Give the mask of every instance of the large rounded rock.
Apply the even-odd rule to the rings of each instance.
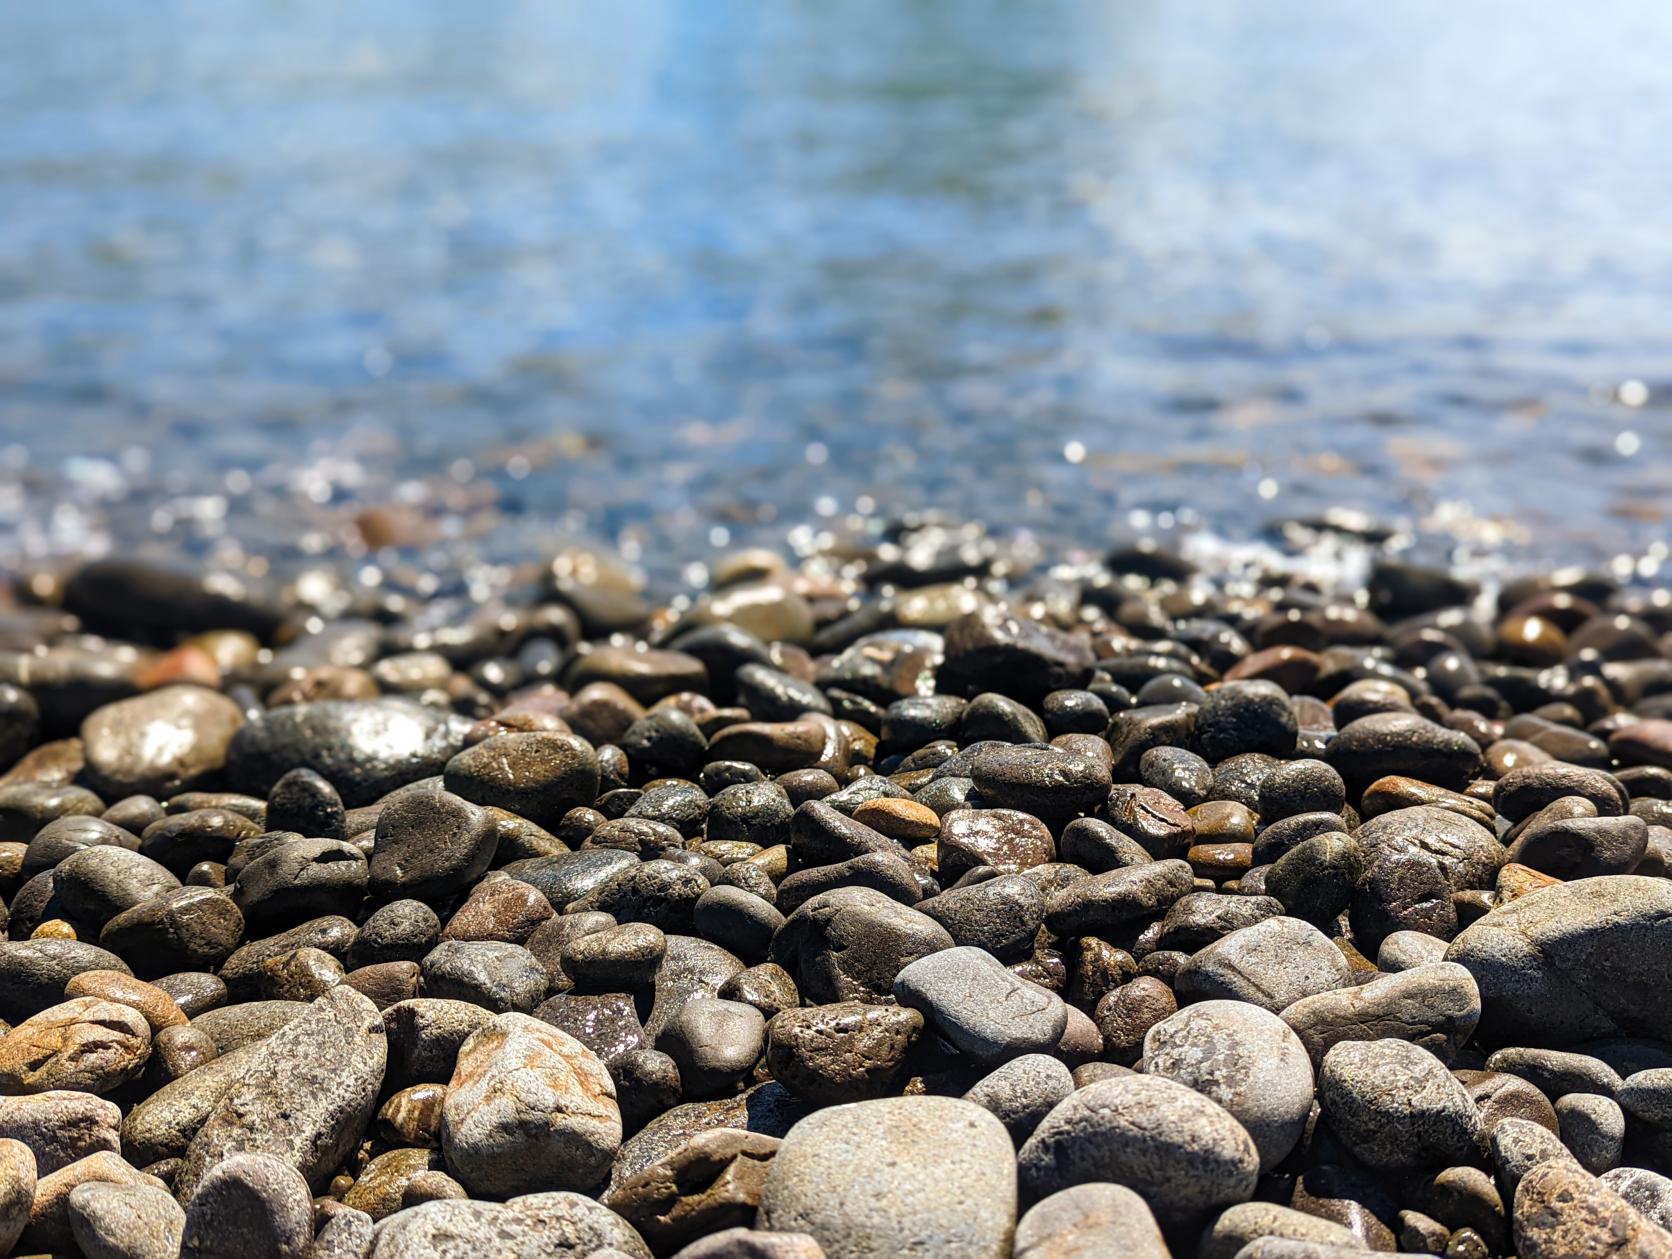
[[[391,698],[371,700],[330,700],[286,705],[259,713],[234,734],[228,750],[227,777],[235,788],[264,796],[285,774],[297,768],[313,769],[334,786],[349,809],[369,804],[398,787],[441,772],[448,760],[462,747],[471,723],[464,718],[404,699]]]
[[[174,685],[99,707],[83,721],[80,732],[90,786],[110,800],[140,793],[164,798],[194,789],[219,772],[226,763],[229,744],[245,721],[241,707],[223,694],[198,686]]]
[[[591,1190],[604,1178],[621,1143],[622,1125],[613,1082],[602,1061],[576,1039],[528,1015],[506,1012],[468,1038],[461,1047],[442,1112],[442,1148],[455,1175],[474,1194],[500,1197],[546,1190]]]
[[[1019,1172],[1025,1196],[1035,1200],[1082,1183],[1109,1182],[1127,1185],[1142,1195],[1165,1228],[1199,1223],[1214,1210],[1251,1198],[1259,1172],[1259,1152],[1248,1132],[1218,1103],[1172,1080],[1139,1074],[1101,1080],[1076,1091],[1046,1117],[1019,1152]]]
[[[1341,775],[1353,799],[1374,781],[1389,775],[1408,777],[1447,789],[1461,791],[1481,768],[1481,747],[1463,733],[1438,724],[1411,712],[1392,711],[1370,714],[1348,723],[1329,744],[1325,758]]]
[[[1481,998],[1472,976],[1461,965],[1439,962],[1383,976],[1362,984],[1302,998],[1283,1010],[1281,1019],[1295,1031],[1315,1064],[1335,1045],[1348,1041],[1392,1039],[1408,1040],[1449,1063],[1472,1034],[1480,1018]]]
[[[849,1000],[880,1001],[890,997],[895,978],[903,967],[919,958],[954,946],[951,936],[941,924],[873,889],[852,886],[822,893],[801,904],[773,936],[769,958],[790,973],[804,999],[821,1005]]]
[[[206,1173],[187,1205],[180,1259],[240,1259],[257,1254],[277,1259],[304,1259],[313,1239],[312,1204],[307,1183],[289,1162],[269,1155],[239,1153],[224,1160]]]
[[[785,1009],[772,1018],[767,1026],[766,1061],[773,1078],[815,1106],[874,1099],[892,1091],[904,1068],[907,1054],[921,1033],[925,1022],[918,1010],[845,1001],[831,1005]]]
[[[178,1259],[185,1220],[185,1213],[166,1190],[149,1184],[114,1184],[94,1180],[72,1189],[67,1201],[67,1215],[73,1239],[87,1259]]]
[[[1314,1084],[1312,1066],[1300,1041],[1281,1018],[1257,1006],[1238,1001],[1209,1001],[1187,1007],[1150,1028],[1144,1040],[1143,1073],[1178,1082],[1219,1103],[1245,1128],[1259,1150],[1261,1170],[1269,1170],[1284,1159],[1301,1138],[1311,1108]]]
[[[103,1095],[140,1073],[151,1052],[150,1028],[142,1014],[128,1005],[92,997],[76,997],[31,1017],[0,1038],[0,1092],[12,1094],[68,1089]]]
[[[1648,1259],[1672,1255],[1672,1235],[1632,1208],[1620,1195],[1577,1166],[1551,1161],[1535,1166],[1523,1176],[1514,1196],[1512,1220],[1516,1253],[1523,1259],[1571,1259],[1576,1256],[1594,1256],[1604,1259]]]
[[[37,1182],[36,1162],[29,1148],[21,1142],[0,1136],[0,1253],[10,1254],[14,1245],[28,1223]]]
[[[312,1186],[321,1188],[364,1133],[373,1116],[386,1062],[386,1039],[382,1015],[371,1001],[344,985],[317,999],[305,1014],[284,1026],[261,1043],[248,1066],[216,1104],[192,1140],[174,1185],[178,1198],[188,1201],[205,1175],[222,1160],[239,1153],[268,1153],[295,1166]],[[170,1087],[189,1082],[195,1072]]]
[[[1011,1139],[997,1119],[974,1103],[942,1097],[910,1097],[866,1101],[819,1111],[792,1127],[774,1159],[762,1196],[758,1223],[768,1230],[811,1234],[830,1259],[894,1259],[901,1255],[933,1255],[946,1259],[1009,1259],[1016,1216],[1016,1173]]]
[[[548,828],[555,826],[570,808],[591,805],[599,792],[599,761],[591,743],[573,734],[545,732],[516,732],[494,736],[460,752],[447,763],[443,779],[445,789],[477,804],[502,808]]]
[[[53,939],[0,942],[0,1018],[15,1024],[60,1002],[66,984],[77,974],[92,970],[114,970],[131,974],[128,964],[107,949],[73,940]]]
[[[1402,1039],[1339,1043],[1324,1056],[1319,1075],[1319,1097],[1325,1119],[1355,1157],[1370,1167],[1386,1170],[1404,1170],[1465,1162],[1475,1153],[1481,1117],[1468,1091],[1433,1055]]]
[[[121,1148],[120,1129],[123,1114],[115,1103],[81,1091],[63,1090],[0,1099],[0,1140],[16,1140],[31,1148],[39,1175],[48,1175],[66,1165],[102,1151],[119,1152]]]
[[[482,808],[448,791],[416,791],[402,794],[384,807],[379,815],[369,865],[370,890],[379,898],[430,899],[466,888],[487,871],[497,851],[500,832],[492,816]]]
[[[1621,1036],[1672,1040],[1672,1006],[1664,998],[1672,979],[1672,881],[1641,876],[1608,876],[1550,887],[1489,913],[1459,934],[1445,956],[1473,974],[1483,1005],[1478,1037],[1487,1044],[1560,1046],[1588,1039]]]
[[[1233,931],[1196,952],[1179,970],[1174,985],[1180,996],[1192,999],[1221,999],[1249,1002],[1276,1014],[1300,998],[1347,986],[1352,976],[1343,954],[1315,927],[1296,918],[1279,916]]]

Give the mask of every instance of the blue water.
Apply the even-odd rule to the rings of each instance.
[[[1672,472],[1672,160],[1672,8],[1662,4],[1233,3],[698,0],[591,5],[440,0],[71,0],[0,7],[0,562],[142,544],[247,564],[252,557],[354,556],[352,517],[365,504],[404,503],[448,544],[515,558],[570,532],[599,536],[664,567],[720,542],[779,541],[795,527],[931,506],[1088,547],[1146,521],[1255,536],[1270,519],[1347,503],[1472,547],[1569,558],[1660,557]]]

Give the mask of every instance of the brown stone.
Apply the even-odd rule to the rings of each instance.
[[[61,1088],[103,1094],[136,1076],[144,1066],[151,1049],[150,1030],[144,1017],[133,1007],[93,997],[76,997],[26,1019],[0,1040],[0,1092],[37,1093]]]
[[[169,1186],[157,1178],[136,1170],[115,1153],[100,1151],[38,1179],[28,1226],[19,1245],[23,1252],[77,1253],[67,1209],[70,1193],[81,1184],[100,1182],[124,1185],[147,1185],[167,1191]]]
[[[892,798],[879,798],[862,803],[853,813],[854,819],[889,837],[908,845],[934,840],[939,836],[940,818],[932,809],[915,801]]]
[[[378,1116],[379,1134],[392,1145],[431,1148],[439,1148],[442,1114],[448,1090],[446,1085],[425,1083],[408,1087],[393,1094],[383,1105]]]
[[[601,1201],[629,1221],[655,1250],[663,1253],[709,1233],[753,1223],[772,1158],[781,1144],[780,1139],[736,1129],[718,1129],[697,1135],[606,1194]]]
[[[917,1010],[844,1001],[829,1005],[786,1010],[772,1018],[767,1027],[766,1061],[773,1078],[809,1103],[824,1105],[871,1099],[894,1092],[904,1070],[907,1054],[922,1032],[925,1020]]]
[[[1664,1259],[1672,1255],[1672,1236],[1631,1207],[1621,1196],[1578,1167],[1552,1161],[1537,1165],[1523,1176],[1514,1197],[1513,1228],[1517,1254],[1523,1259]]]
[[[488,941],[522,944],[542,922],[554,916],[554,910],[544,895],[534,887],[510,877],[480,884],[447,922],[441,936],[442,940]]]
[[[66,998],[93,997],[129,1006],[143,1015],[153,1034],[166,1027],[184,1025],[188,1021],[186,1015],[169,995],[160,988],[117,971],[107,970],[83,971],[70,979],[65,988]]]
[[[1045,823],[1030,814],[1006,809],[959,809],[948,812],[941,820],[937,845],[937,864],[944,884],[950,884],[976,866],[991,866],[1003,874],[1013,874],[1053,861],[1056,856],[1055,844]]]

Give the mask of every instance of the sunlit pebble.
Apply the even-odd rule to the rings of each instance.
[[[1649,397],[1649,389],[1645,382],[1635,379],[1622,382],[1618,387],[1616,393],[1617,400],[1625,406],[1635,408],[1645,405]]]
[[[1063,457],[1070,464],[1077,465],[1082,463],[1086,458],[1087,450],[1084,444],[1077,440],[1071,440],[1063,446]]]
[[[828,446],[821,442],[814,442],[807,445],[805,449],[805,459],[808,464],[814,466],[820,466],[827,463],[829,456]]]
[[[1637,454],[1641,448],[1641,438],[1637,433],[1631,430],[1623,430],[1615,438],[1614,445],[1617,453],[1624,457],[1631,457]]]
[[[513,480],[523,480],[531,473],[531,462],[527,457],[519,454],[511,456],[506,462],[506,473]]]
[[[1278,483],[1273,479],[1268,477],[1261,480],[1257,488],[1257,493],[1262,500],[1270,500],[1275,498],[1279,491]]]

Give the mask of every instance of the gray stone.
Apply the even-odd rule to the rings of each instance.
[[[125,974],[132,973],[127,963],[107,949],[73,940],[41,939],[36,940],[0,942],[0,1020],[16,1024],[62,1001],[65,984],[77,974],[91,970],[116,970]]]
[[[890,997],[894,980],[902,968],[921,957],[953,947],[952,938],[939,923],[871,888],[840,888],[814,897],[795,910],[774,937],[768,957],[789,972],[803,997],[811,1003],[825,1004],[848,1000],[878,1001]]]
[[[1228,934],[1194,954],[1179,970],[1174,985],[1179,995],[1193,999],[1227,999],[1248,1002],[1277,1013],[1301,998],[1344,987],[1351,981],[1350,969],[1340,950],[1314,926],[1292,917],[1274,917]]]
[[[1435,1056],[1402,1039],[1339,1043],[1324,1056],[1319,1074],[1319,1098],[1326,1121],[1355,1157],[1370,1167],[1384,1170],[1411,1169],[1466,1161],[1476,1149],[1481,1118],[1470,1095]]]
[[[443,1108],[442,1145],[450,1170],[473,1194],[503,1196],[541,1190],[591,1190],[604,1178],[621,1143],[622,1125],[613,1082],[602,1061],[576,1039],[527,1015],[505,1012],[470,1037],[461,1048]]]
[[[1176,858],[1116,869],[1071,883],[1048,897],[1044,922],[1054,934],[1068,936],[1117,934],[1125,924],[1157,915],[1194,889],[1194,874],[1188,863]]]
[[[102,925],[118,914],[154,897],[177,890],[181,883],[167,868],[137,852],[113,845],[101,845],[77,851],[61,861],[54,871],[54,891],[68,914],[77,920]]]
[[[44,1176],[100,1151],[119,1152],[121,1148],[120,1129],[122,1114],[116,1103],[81,1091],[55,1090],[24,1096],[0,1098],[0,1140],[17,1140],[31,1149],[37,1174]]]
[[[422,961],[422,988],[427,997],[465,1001],[497,1013],[510,1012],[531,1013],[546,997],[550,982],[547,972],[532,952],[521,945],[494,941],[442,941]]]
[[[1672,1129],[1672,1068],[1660,1067],[1635,1072],[1622,1081],[1616,1093],[1619,1103],[1633,1118],[1654,1128],[1665,1130]]]
[[[960,1051],[984,1066],[999,1063],[1021,1055],[1048,1051],[1056,1046],[1067,1025],[1067,1009],[1058,995],[1020,979],[985,951],[971,947],[955,947],[925,956],[902,968],[893,982],[893,995],[899,1004],[921,1011],[929,1024]]]
[[[1354,986],[1302,998],[1281,1011],[1282,1020],[1295,1030],[1315,1065],[1334,1045],[1348,1041],[1392,1039],[1408,1040],[1449,1063],[1472,1034],[1480,1018],[1480,998],[1471,973],[1456,964],[1442,962],[1413,967]]]
[[[1189,1227],[1217,1209],[1251,1198],[1258,1178],[1259,1152],[1246,1130],[1216,1102],[1170,1080],[1142,1075],[1099,1080],[1077,1090],[1046,1117],[1020,1151],[1018,1162],[1023,1192],[1035,1200],[1075,1185],[1106,1181],[1124,1184],[1142,1194],[1164,1227]]]
[[[810,1235],[802,1233],[776,1232],[735,1227],[726,1229],[695,1241],[676,1252],[671,1259],[825,1259],[825,1252]],[[596,1253],[592,1259],[615,1259]]]
[[[1389,974],[1443,961],[1450,941],[1420,931],[1402,930],[1389,933],[1382,941],[1376,956],[1378,969]]]
[[[1353,799],[1375,780],[1391,775],[1408,777],[1443,788],[1461,791],[1481,768],[1480,746],[1467,736],[1410,712],[1383,712],[1361,717],[1347,724],[1330,743],[1325,754],[1329,763],[1340,773]]]
[[[235,1154],[214,1165],[202,1178],[187,1204],[180,1252],[182,1259],[247,1259],[252,1255],[270,1256],[274,1259],[304,1259],[313,1240],[313,1211],[309,1186],[297,1169],[284,1159],[262,1154]]]
[[[468,1002],[442,998],[422,997],[401,1001],[387,1008],[383,1013],[388,1047],[386,1084],[393,1089],[417,1083],[443,1083],[452,1077],[460,1045],[474,1032],[494,1019],[493,1012]]]
[[[1189,1006],[1151,1027],[1144,1038],[1143,1073],[1177,1082],[1218,1103],[1245,1128],[1257,1147],[1262,1170],[1270,1170],[1283,1160],[1301,1139],[1312,1104],[1314,1081],[1312,1065],[1300,1040],[1278,1016],[1247,1002],[1215,1000]]]
[[[1499,1049],[1486,1060],[1486,1070],[1516,1075],[1527,1080],[1552,1099],[1572,1093],[1592,1093],[1612,1098],[1618,1094],[1622,1085],[1619,1075],[1603,1061],[1582,1053],[1523,1046]]]
[[[1025,874],[1004,875],[964,887],[951,889],[918,904],[917,909],[945,927],[957,945],[978,947],[1003,961],[1016,961],[1030,954],[1043,919],[1045,898],[1037,883]]]
[[[1129,1259],[1171,1259],[1171,1254],[1148,1205],[1140,1195],[1121,1184],[1087,1183],[1057,1192],[1039,1201],[1023,1215],[1016,1229],[1014,1259],[1107,1259],[1110,1255]]]
[[[177,1196],[188,1201],[209,1169],[235,1153],[270,1154],[294,1165],[311,1185],[321,1187],[365,1131],[373,1115],[386,1064],[386,1040],[382,1015],[367,998],[342,985],[316,1000],[309,1012],[268,1037],[254,1056],[248,1070],[218,1102],[192,1140],[174,1186]],[[201,1071],[227,1061],[223,1056]]]
[[[1574,1093],[1559,1098],[1555,1103],[1563,1142],[1585,1170],[1598,1177],[1619,1165],[1623,1153],[1626,1134],[1626,1118],[1618,1103],[1610,1098],[1588,1093]]]
[[[491,1259],[581,1259],[605,1248],[613,1248],[633,1259],[651,1259],[651,1251],[627,1222],[605,1207],[577,1193],[559,1191],[525,1195],[503,1203],[450,1200],[428,1202],[390,1215],[378,1225],[370,1259],[485,1259],[484,1240],[491,1239]]]
[[[1026,1140],[1048,1112],[1075,1090],[1070,1068],[1057,1059],[1041,1052],[1014,1058],[985,1076],[964,1094],[965,1100],[972,1101],[993,1113],[1005,1127],[1018,1147]]]
[[[1577,1162],[1556,1134],[1528,1119],[1506,1118],[1493,1127],[1488,1138],[1488,1146],[1504,1198],[1512,1200],[1522,1178],[1531,1170],[1542,1163],[1554,1161],[1578,1166]]]
[[[1463,931],[1447,951],[1447,960],[1461,964],[1473,974],[1482,997],[1483,1013],[1478,1035],[1484,1043],[1559,1046],[1593,1038],[1627,1036],[1672,1040],[1672,1004],[1663,999],[1672,981],[1672,881],[1641,876],[1607,876],[1550,887],[1493,911]]]
[[[1016,1184],[1013,1146],[1002,1125],[989,1112],[965,1100],[927,1096],[873,1100],[819,1111],[792,1127],[772,1164],[762,1196],[758,1226],[770,1230],[811,1234],[831,1259],[893,1259],[902,1254],[936,1255],[945,1259],[1009,1259],[1016,1218]]]
[[[592,745],[575,734],[544,732],[514,732],[494,736],[461,751],[447,763],[442,777],[446,790],[478,804],[499,807],[548,828],[554,827],[571,807],[590,806],[599,793],[599,760]]]
[[[1632,1206],[1652,1222],[1663,1228],[1672,1228],[1672,1179],[1646,1169],[1637,1167],[1618,1167],[1599,1176],[1602,1183],[1620,1195]]]
[[[1342,1224],[1291,1208],[1267,1202],[1249,1202],[1228,1207],[1201,1237],[1196,1253],[1198,1259],[1235,1259],[1244,1246],[1263,1237],[1316,1244],[1321,1246],[1362,1249],[1361,1238]]]
[[[656,1040],[656,1048],[670,1056],[677,1063],[685,1095],[695,1101],[733,1092],[743,1077],[753,1068],[764,1046],[766,1022],[760,1011],[743,1002],[707,997],[695,997],[685,1003]]]
[[[373,1248],[376,1224],[366,1212],[343,1207],[332,1213],[317,1230],[313,1245],[308,1253],[308,1259],[366,1259]]]

